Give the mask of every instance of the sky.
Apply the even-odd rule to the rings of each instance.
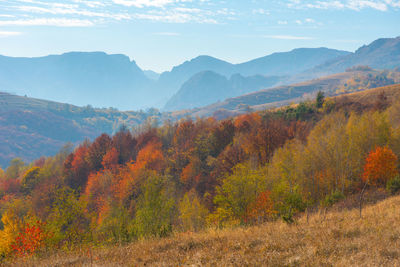
[[[210,55],[234,63],[240,63],[276,52],[282,52],[301,47],[326,47],[352,51],[379,38],[400,36],[400,0],[291,0],[285,1],[273,0],[84,0],[44,1],[40,0],[0,0],[0,55],[23,57],[33,57],[75,51],[102,51],[112,54],[125,54],[135,61],[142,69],[160,72],[169,70],[174,66],[200,55]]]

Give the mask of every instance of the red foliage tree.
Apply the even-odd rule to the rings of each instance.
[[[115,168],[118,164],[119,160],[119,154],[117,150],[113,147],[104,155],[102,163],[104,169],[111,169]]]
[[[21,231],[18,235],[15,241],[15,244],[12,245],[14,252],[17,256],[28,256],[32,255],[45,246],[45,241],[51,236],[46,232],[44,231],[45,223],[38,221],[35,222],[30,224],[29,223],[25,223]]]
[[[259,194],[256,199],[249,207],[247,211],[247,216],[246,220],[249,221],[263,222],[269,218],[273,213],[275,213],[273,206],[273,202],[271,198],[271,193],[270,191],[266,191]]]
[[[121,130],[114,135],[112,139],[112,146],[117,150],[118,154],[118,163],[120,164],[124,164],[136,158],[137,148],[136,150],[137,141],[132,135],[130,131],[129,131],[125,128],[121,128]]]
[[[87,158],[89,147],[89,143],[85,142],[75,150],[76,151],[68,156],[64,163],[65,181],[67,185],[68,185],[73,189],[79,189],[79,188],[83,190],[86,184],[89,174],[91,170],[90,166],[87,160]]]
[[[398,159],[396,155],[392,151],[392,150],[386,147],[377,147],[376,149],[370,152],[366,160],[366,163],[364,167],[363,181],[369,183],[373,185],[383,185],[389,180],[394,177],[398,174],[397,163]]]
[[[112,140],[111,139],[108,134],[102,134],[102,135],[95,139],[95,140],[90,146],[88,149],[87,154],[87,160],[90,165],[92,171],[97,171],[101,169],[102,168],[102,164],[103,158],[106,153],[110,149]]]

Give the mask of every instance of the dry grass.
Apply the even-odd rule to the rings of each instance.
[[[228,230],[211,230],[203,233],[187,234],[178,234],[170,238],[148,241],[137,242],[126,246],[98,249],[93,250],[91,257],[89,251],[66,254],[55,254],[43,259],[31,259],[30,261],[13,263],[20,266],[170,266],[400,266],[400,196],[396,196],[365,208],[363,212],[363,219],[359,218],[358,210],[354,210],[328,213],[325,218],[322,214],[315,214],[309,217],[309,222],[303,216],[295,225],[287,225],[282,222],[273,222],[257,227],[240,228]]]

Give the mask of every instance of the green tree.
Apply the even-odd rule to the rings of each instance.
[[[39,182],[39,176],[40,168],[38,167],[33,167],[27,171],[23,177],[21,181],[21,192],[26,195],[30,194],[31,192]]]
[[[8,179],[13,178],[13,179],[17,179],[23,170],[23,168],[25,165],[25,163],[19,158],[16,158],[12,159],[9,166],[6,171],[6,176]]]
[[[316,98],[316,107],[318,108],[322,108],[324,103],[325,97],[323,92],[322,91],[318,91]]]
[[[259,194],[267,189],[266,188],[265,175],[263,175],[262,170],[254,170],[250,168],[249,164],[245,165],[243,164],[239,164],[234,167],[233,174],[228,176],[222,181],[222,185],[216,189],[217,193],[214,199],[214,203],[216,204],[216,209],[215,213],[211,215],[210,220],[215,222],[222,226],[226,225],[243,224],[247,222],[249,209],[256,200]]]
[[[143,187],[143,192],[139,198],[137,208],[135,221],[136,231],[139,238],[142,238],[152,236],[162,237],[170,234],[172,230],[172,223],[174,215],[175,206],[174,199],[169,195],[168,188],[165,177],[160,177],[152,174],[148,179]]]
[[[68,188],[62,188],[57,191],[55,200],[51,209],[51,211],[47,219],[47,230],[53,234],[49,241],[50,245],[60,248],[71,248],[80,243],[87,240],[90,234],[89,231],[89,220],[85,212],[85,202],[78,199],[74,191]]]

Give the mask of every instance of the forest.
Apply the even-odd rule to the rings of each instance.
[[[370,106],[349,102],[344,98],[327,98],[320,92],[314,100],[273,110],[249,113],[220,121],[213,118],[197,119],[186,118],[176,122],[165,122],[161,127],[150,122],[134,129],[123,127],[114,135],[102,134],[92,142],[86,141],[75,148],[67,145],[56,156],[40,158],[29,164],[17,158],[12,160],[8,168],[0,171],[0,254],[2,259],[39,256],[50,251],[62,250],[69,251],[85,246],[99,247],[130,243],[145,239],[162,238],[181,232],[197,232],[211,228],[219,229],[262,224],[271,221],[281,220],[292,225],[302,212],[320,207],[328,207],[349,196],[362,195],[365,190],[384,190],[393,195],[400,189],[399,163],[400,149],[400,98],[389,99],[382,90]]]

